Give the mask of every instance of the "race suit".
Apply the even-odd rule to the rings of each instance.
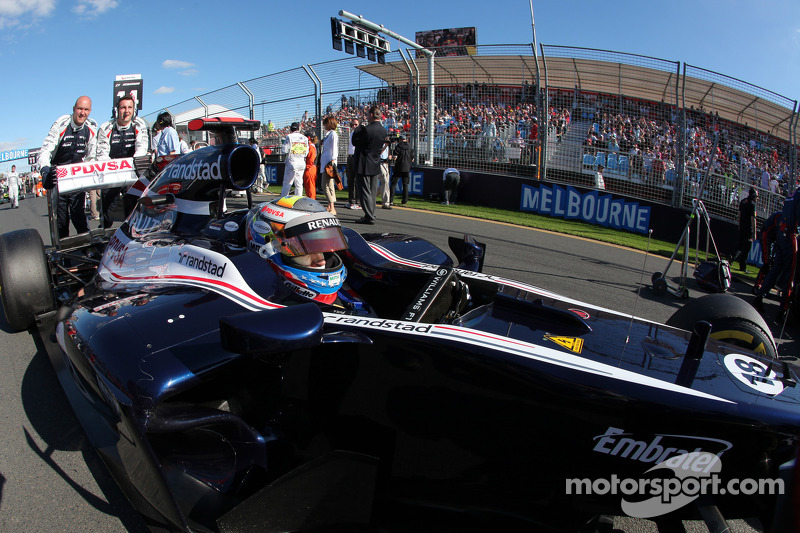
[[[13,208],[18,208],[19,204],[19,180],[18,176],[16,172],[9,172],[7,181],[8,189],[8,196]]]
[[[94,159],[96,150],[98,124],[91,118],[87,118],[83,125],[79,127],[72,121],[72,115],[62,115],[53,125],[44,140],[38,159],[39,168],[43,168]],[[69,235],[69,221],[71,220],[78,234],[88,232],[88,226],[85,211],[85,192],[76,192],[58,196],[57,213],[57,222],[59,239]],[[53,184],[46,182],[46,187]],[[47,181],[47,175],[42,177]]]
[[[144,156],[147,152],[149,147],[149,131],[147,125],[143,119],[135,117],[127,127],[123,128],[113,119],[101,125],[98,132],[97,151],[97,159],[102,160]],[[102,221],[103,227],[108,227],[112,224],[108,212],[110,207],[123,188],[112,188],[104,191],[101,197],[102,209]],[[125,218],[129,215],[142,192],[149,182],[146,177],[140,177],[139,181],[145,180],[142,187],[131,186],[124,197],[125,207]]]
[[[760,229],[760,244],[762,255],[762,266],[759,271],[753,287],[753,294],[757,294],[760,290],[763,283],[771,267],[773,256],[775,253],[774,246],[779,230],[780,223],[782,222],[782,212],[776,211],[765,220]]]
[[[760,298],[767,296],[772,288],[777,285],[781,291],[780,310],[784,312],[788,309],[793,290],[796,267],[796,261],[798,249],[797,232],[800,219],[800,188],[794,194],[785,200],[781,214],[781,221],[779,225],[774,246],[774,257],[769,271],[766,276],[760,289],[756,295]]]
[[[292,185],[294,185],[294,189],[295,195],[303,195],[303,176],[306,166],[305,160],[309,150],[309,141],[306,136],[298,132],[292,132],[287,137],[283,145],[283,152],[287,154],[285,164],[285,169],[283,185],[281,195],[283,197],[288,196]]]

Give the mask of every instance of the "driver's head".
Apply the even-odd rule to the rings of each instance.
[[[252,209],[248,217],[246,238],[250,249],[257,252],[270,263],[273,269],[282,279],[285,285],[301,297],[327,304],[333,303],[346,277],[346,269],[336,251],[347,249],[347,245],[339,220],[315,200],[302,196],[289,196],[261,204]]]

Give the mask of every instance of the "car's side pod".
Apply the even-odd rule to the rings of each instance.
[[[322,342],[324,321],[323,315],[319,307],[312,303],[245,313],[219,318],[222,349],[235,353],[255,356],[276,354],[319,346]]]

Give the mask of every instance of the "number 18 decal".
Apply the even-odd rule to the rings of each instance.
[[[749,387],[765,394],[773,396],[779,394],[783,391],[784,387],[783,383],[777,378],[777,374],[772,370],[768,369],[766,364],[750,356],[739,354],[727,354],[724,359],[724,364],[728,371],[737,379]]]

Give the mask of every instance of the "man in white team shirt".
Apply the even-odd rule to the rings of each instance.
[[[11,204],[11,208],[19,208],[19,185],[20,183],[18,175],[16,172],[16,166],[12,164],[11,171],[7,177],[8,194]]]
[[[283,152],[287,154],[285,162],[285,170],[281,197],[289,196],[289,192],[292,185],[294,185],[294,195],[300,196],[303,195],[303,176],[306,166],[305,160],[309,150],[309,139],[298,131],[300,127],[299,123],[295,122],[290,125],[290,132],[283,144]]]

